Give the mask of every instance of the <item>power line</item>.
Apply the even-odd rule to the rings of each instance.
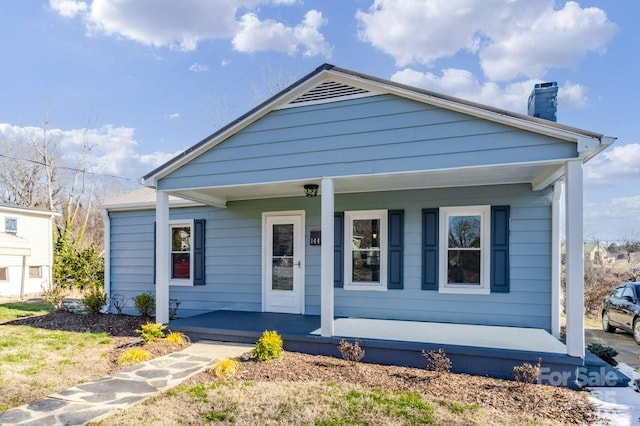
[[[31,163],[43,166],[52,167],[57,169],[66,170],[68,171],[85,173],[90,175],[118,179],[137,182],[138,180],[134,178],[130,178],[122,176],[92,172],[85,169],[81,169],[65,166],[51,165],[47,165],[46,163],[36,160],[16,157],[0,153],[0,157],[1,157],[17,161],[22,161]]]

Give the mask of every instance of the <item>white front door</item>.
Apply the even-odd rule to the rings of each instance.
[[[297,313],[304,313],[304,212],[276,212],[263,214],[263,310],[270,312]]]

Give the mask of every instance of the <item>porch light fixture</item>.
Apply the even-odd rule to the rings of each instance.
[[[306,184],[305,186],[304,184],[304,189],[306,197],[316,197],[318,193],[318,188],[320,187],[316,184]]]

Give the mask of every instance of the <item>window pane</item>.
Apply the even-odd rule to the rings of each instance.
[[[284,257],[280,258],[272,258],[272,290],[293,290],[293,259],[290,257]]]
[[[359,219],[357,220],[353,220],[353,248],[357,249],[380,248],[380,219]]]
[[[172,278],[179,279],[190,279],[190,253],[172,253]]]
[[[3,267],[1,268],[0,269],[0,281],[7,281],[8,279],[8,268],[4,267]]]
[[[293,224],[282,224],[280,225],[273,225],[273,247],[272,252],[273,256],[293,256]]]
[[[42,278],[42,270],[40,266],[30,266],[29,269],[29,278]]]
[[[380,282],[380,251],[352,251],[352,282]]]
[[[5,218],[5,232],[10,233],[16,233],[17,231],[17,219],[15,218]]]
[[[448,240],[449,248],[480,248],[481,228],[481,216],[450,216],[448,226]]]
[[[190,227],[187,226],[183,227],[172,227],[172,252],[190,252],[190,237],[191,231]]]
[[[480,284],[481,270],[481,254],[479,250],[467,250],[463,251],[457,250],[448,250],[448,283]]]

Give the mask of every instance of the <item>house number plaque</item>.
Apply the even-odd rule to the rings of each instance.
[[[321,231],[311,231],[310,234],[310,245],[313,246],[317,246],[321,245]]]

